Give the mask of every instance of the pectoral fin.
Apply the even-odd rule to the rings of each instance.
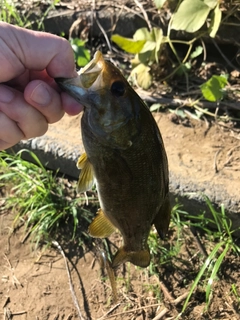
[[[169,199],[169,195],[167,195],[162,206],[161,207],[153,222],[154,225],[161,239],[164,239],[168,230],[169,225],[170,221],[171,213],[171,207]]]
[[[87,154],[85,153],[83,154],[82,154],[78,160],[77,165],[78,168],[81,169],[77,186],[78,193],[83,192],[90,190],[94,184],[94,179],[93,170],[92,166],[87,157]]]
[[[147,267],[150,263],[150,253],[148,249],[137,251],[128,251],[123,247],[121,247],[117,252],[113,259],[112,266],[113,268],[117,267],[121,264],[126,262],[130,262],[137,266],[142,267]]]
[[[92,237],[99,238],[106,238],[110,236],[116,229],[116,228],[104,214],[105,213],[101,210],[103,209],[99,209],[97,213],[97,215],[92,222],[89,227],[89,232]]]

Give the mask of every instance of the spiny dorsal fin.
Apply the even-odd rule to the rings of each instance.
[[[92,222],[89,227],[89,232],[92,237],[99,238],[106,238],[110,236],[116,229],[116,228],[105,215],[101,208],[99,209],[97,213],[97,215]]]
[[[87,157],[87,154],[85,153],[83,154],[82,154],[78,160],[77,165],[78,168],[81,169],[77,186],[77,190],[80,194],[80,192],[84,192],[90,190],[94,184],[94,179],[93,170],[92,166]]]

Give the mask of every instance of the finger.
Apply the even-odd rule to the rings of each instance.
[[[61,95],[62,99],[62,103],[64,111],[70,115],[76,115],[80,113],[83,109],[83,105],[80,104],[73,98],[66,93],[62,92]]]
[[[73,51],[70,44],[66,39],[47,33],[34,31],[21,28],[2,22],[0,22],[0,44],[1,48],[0,57],[1,72],[0,77],[0,82],[5,82],[23,73],[25,69],[42,70],[46,68],[48,73],[52,77],[72,77],[76,76]]]
[[[0,111],[0,150],[8,149],[9,148],[17,143],[21,140],[24,139],[24,135],[17,125],[16,122],[8,118],[4,113]]]
[[[39,71],[31,70],[26,70],[24,73],[17,77],[16,77],[13,79],[4,83],[6,85],[12,87],[17,90],[23,92],[30,81],[37,80],[42,80],[53,88],[58,92],[62,92],[61,91],[54,79],[47,74],[46,70]]]
[[[23,139],[28,139],[34,137],[43,135],[48,129],[48,124],[46,118],[37,110],[26,102],[23,96],[23,94],[15,90],[4,85],[0,85],[0,111],[4,113],[8,118],[16,122],[17,125],[24,135]]]
[[[39,80],[32,80],[26,87],[24,93],[24,97],[27,102],[34,107],[40,112],[42,113],[47,120],[48,123],[53,123],[58,121],[64,116],[64,111],[62,107],[62,103],[60,94],[53,88],[43,81]]]

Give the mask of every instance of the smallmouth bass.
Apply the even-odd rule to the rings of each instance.
[[[62,89],[72,96],[85,107],[81,121],[82,136],[85,152],[79,159],[77,165],[81,170],[78,183],[78,192],[88,191],[96,183],[101,208],[89,227],[90,235],[97,238],[105,238],[109,236],[117,229],[121,232],[123,239],[123,245],[114,256],[111,267],[116,267],[125,262],[129,261],[135,265],[146,268],[150,262],[150,254],[147,241],[151,227],[153,224],[161,238],[165,237],[169,226],[171,210],[169,199],[169,180],[167,156],[159,129],[149,109],[133,89],[118,69],[111,63],[104,60],[101,52],[97,51],[92,59],[84,68],[80,69],[78,77],[69,79],[59,78],[55,80]]]

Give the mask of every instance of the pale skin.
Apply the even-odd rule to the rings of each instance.
[[[63,116],[65,112],[71,115],[76,115],[82,111],[82,106],[69,96],[60,91],[53,78],[63,77],[68,78],[77,76],[72,48],[67,40],[48,33],[31,31],[2,22],[0,22],[0,64],[1,68],[0,73],[0,151],[9,148],[22,140],[43,135],[48,130],[48,124],[54,123],[60,120]]]

